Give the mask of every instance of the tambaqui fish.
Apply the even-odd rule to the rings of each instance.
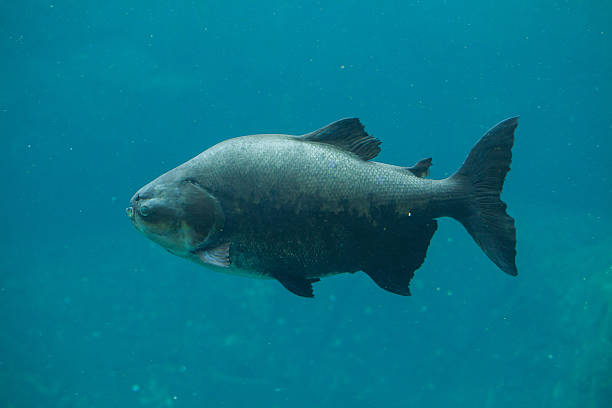
[[[464,163],[456,173],[442,180],[427,179],[432,158],[422,160],[411,167],[401,167],[372,161],[380,151],[380,141],[366,133],[358,118],[341,119],[306,135],[262,134],[233,138],[217,144],[141,188],[131,199],[127,214],[137,229],[173,254],[219,271],[276,280],[291,292],[304,297],[313,297],[312,284],[329,275],[364,271],[381,288],[400,295],[410,295],[409,282],[424,261],[430,241],[437,227],[436,217],[451,217],[461,222],[489,258],[502,270],[511,275],[517,275],[514,220],[506,213],[506,206],[499,197],[509,168],[517,118],[507,119],[489,130],[472,149]]]

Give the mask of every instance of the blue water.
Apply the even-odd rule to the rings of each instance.
[[[612,251],[610,208],[612,204],[612,7],[609,1],[346,1],[20,1],[0,1],[0,134],[3,148],[0,171],[2,227],[0,261],[0,407],[54,407],[606,407],[612,399]],[[295,297],[275,282],[218,274],[167,253],[134,230],[124,211],[132,194],[145,183],[225,138],[254,133],[304,133],[343,117],[359,117],[370,133],[384,141],[379,160],[407,166],[424,157],[434,157],[431,178],[443,178],[456,170],[479,137],[496,122],[520,114],[512,167],[503,194],[518,230],[518,277],[507,276],[491,263],[457,221],[442,219],[423,267],[416,272],[410,299],[382,291],[363,274],[332,276],[315,285],[315,300]]]

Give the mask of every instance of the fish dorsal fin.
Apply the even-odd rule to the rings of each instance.
[[[303,140],[315,142],[326,143],[351,152],[355,154],[365,161],[369,160],[377,156],[381,149],[379,146],[381,142],[380,140],[371,136],[365,132],[364,127],[358,118],[348,118],[339,120],[313,132],[303,135],[297,137]]]

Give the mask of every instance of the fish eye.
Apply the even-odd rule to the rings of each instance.
[[[139,208],[140,215],[144,217],[148,216],[150,213],[150,207],[146,205],[144,205]]]

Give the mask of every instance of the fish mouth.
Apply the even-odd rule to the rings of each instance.
[[[126,213],[127,216],[134,227],[139,231],[143,233],[145,233],[141,224],[137,219],[136,210],[133,206],[130,206],[125,209]]]

